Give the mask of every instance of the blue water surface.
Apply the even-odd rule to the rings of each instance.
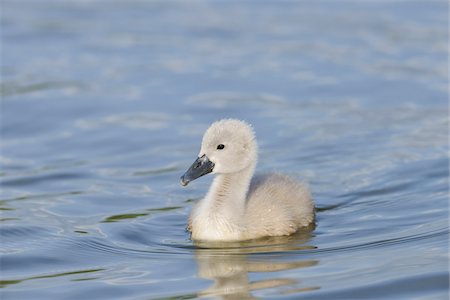
[[[1,4],[1,98],[0,295],[2,299],[188,299],[200,297],[233,299],[258,298],[297,299],[449,299],[448,1],[196,1],[4,0]],[[310,184],[317,207],[317,228],[291,236],[219,246],[193,243],[184,228],[192,205],[205,194],[213,176],[205,176],[183,189],[178,179],[196,157],[203,132],[211,122],[224,117],[242,118],[253,124],[261,147],[257,172],[281,171]]]

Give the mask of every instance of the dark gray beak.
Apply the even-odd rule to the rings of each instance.
[[[204,154],[203,156],[196,159],[196,160],[180,179],[181,186],[185,186],[190,182],[198,178],[211,172],[213,172],[212,171],[214,167],[214,163],[210,161],[208,157]]]

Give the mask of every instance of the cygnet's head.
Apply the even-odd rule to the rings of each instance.
[[[254,167],[257,159],[257,145],[255,135],[251,126],[243,121],[232,119],[224,119],[214,123],[208,128],[203,137],[201,149],[197,159],[181,178],[181,184],[184,186],[195,179],[211,172],[218,174],[235,173],[249,167]]]

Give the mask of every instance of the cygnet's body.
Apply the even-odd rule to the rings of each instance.
[[[242,121],[231,119],[225,119],[212,124],[204,135],[198,159],[194,163],[181,178],[181,184],[186,185],[191,181],[210,172],[217,174],[207,194],[194,208],[190,217],[188,227],[194,240],[231,241],[254,239],[267,236],[274,236],[289,235],[314,222],[314,204],[308,188],[287,176],[280,174],[271,174],[253,177],[257,159],[257,145],[255,135],[250,125]]]

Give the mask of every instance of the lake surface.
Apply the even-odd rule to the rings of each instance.
[[[448,1],[92,1],[6,0],[2,1],[1,170],[1,230],[1,299],[189,299],[199,297],[215,298],[330,299],[370,298],[389,299],[448,299],[449,283],[448,28]],[[310,184],[317,207],[317,227],[312,231],[291,236],[227,245],[194,244],[184,227],[192,205],[205,194],[213,176],[206,176],[184,188],[179,185],[179,178],[197,156],[202,135],[211,122],[224,117],[243,118],[254,125],[260,145],[258,172],[281,171]]]

